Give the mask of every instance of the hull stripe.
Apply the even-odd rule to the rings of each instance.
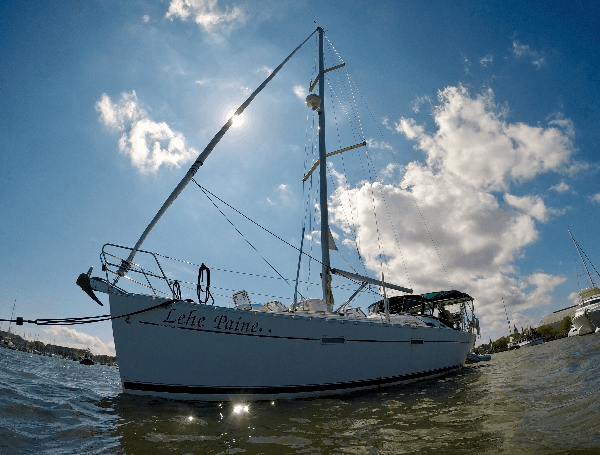
[[[449,367],[418,373],[390,377],[340,383],[315,384],[307,385],[245,387],[237,386],[201,386],[158,384],[126,381],[122,382],[124,389],[137,391],[201,395],[263,395],[308,393],[350,389],[372,387],[382,385],[387,385],[400,382],[425,378],[429,376],[438,375],[459,369],[461,365]]]

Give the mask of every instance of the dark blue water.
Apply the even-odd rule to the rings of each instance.
[[[443,378],[334,398],[250,403],[190,403],[131,396],[122,393],[117,369],[98,365],[86,366],[70,361],[32,355],[0,348],[0,454],[364,454],[583,454],[600,454],[600,338],[599,334],[565,339],[541,345],[494,355],[492,361],[469,366],[459,372]]]

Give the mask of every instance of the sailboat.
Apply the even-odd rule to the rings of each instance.
[[[342,65],[325,69],[323,54],[324,30],[320,26],[295,49],[245,101],[205,148],[155,216],[133,248],[107,244],[103,247],[101,257],[105,277],[92,277],[92,270],[79,276],[77,282],[87,294],[101,304],[95,292],[108,293],[114,339],[123,391],[130,394],[149,395],[181,400],[266,400],[330,395],[375,388],[440,376],[461,368],[474,344],[478,327],[471,296],[458,291],[411,295],[413,289],[379,279],[331,267],[328,241],[321,241],[321,279],[322,295],[318,298],[298,297],[297,291],[289,304],[276,300],[260,303],[252,302],[245,288],[232,293],[230,306],[216,305],[211,293],[210,266],[199,265],[198,282],[194,284],[197,300],[182,297],[184,281],[175,279],[160,264],[169,257],[140,249],[141,245],[160,218],[194,176],[233,122],[294,54],[316,33],[318,38],[318,74],[310,86],[306,103],[318,116],[318,158],[309,173],[319,168],[320,189],[321,239],[330,239],[326,167],[329,156],[366,145],[366,141],[327,154],[325,147],[325,76]],[[358,288],[353,295],[335,310],[332,289],[332,276]],[[366,314],[360,307],[350,307],[354,298],[367,286],[375,286],[382,293]],[[120,286],[123,281],[145,286],[145,293],[127,291]],[[133,261],[136,255],[145,256],[155,265],[153,271]],[[408,294],[401,299],[386,296],[393,291]],[[168,289],[164,294],[158,291],[160,285]]]
[[[572,318],[573,327],[578,335],[588,334],[600,330],[600,290],[597,286],[584,259],[587,257],[568,229],[569,234],[572,240],[582,262],[590,283],[590,286],[578,292],[581,302],[576,308]],[[590,261],[590,265],[593,266]]]

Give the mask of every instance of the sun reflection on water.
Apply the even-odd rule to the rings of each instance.
[[[249,413],[249,405],[247,404],[239,403],[234,405],[232,413],[235,415],[240,415]]]

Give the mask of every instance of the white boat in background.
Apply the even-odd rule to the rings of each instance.
[[[531,337],[533,338],[523,340],[517,343],[517,348],[532,346],[538,345],[544,343],[544,340],[542,336],[537,336],[535,337]]]
[[[478,363],[484,361],[490,361],[491,359],[491,355],[489,354],[478,354],[471,352],[467,355],[466,363],[472,364],[474,363]]]
[[[576,309],[572,319],[573,324],[579,335],[582,335],[596,332],[600,327],[600,289],[594,285],[593,287],[587,288],[579,292],[581,302]]]
[[[524,330],[521,336],[515,326],[514,331],[514,335],[510,335],[510,341],[508,346],[509,350],[518,349],[524,347],[539,345],[544,343],[544,338],[538,333],[533,329],[529,328]]]
[[[569,234],[574,244],[582,262],[591,286],[582,290],[578,293],[581,300],[581,302],[576,308],[572,318],[573,326],[578,335],[583,335],[596,332],[600,327],[600,290],[597,286],[587,265],[585,259],[588,259],[591,267],[595,269],[579,245],[573,237],[569,229],[568,230]]]
[[[93,298],[100,303],[93,292],[108,293],[115,345],[123,392],[187,400],[271,399],[328,395],[373,388],[439,376],[461,368],[474,344],[479,324],[473,313],[473,298],[457,291],[420,295],[419,305],[391,309],[386,293],[391,290],[412,293],[411,289],[379,280],[333,268],[330,264],[328,242],[321,242],[322,298],[290,299],[289,305],[278,301],[252,302],[246,290],[238,289],[232,296],[232,307],[215,305],[210,292],[210,269],[202,263],[197,284],[171,278],[172,270],[162,266],[168,257],[140,250],[141,244],[162,215],[192,178],[232,123],[233,116],[203,151],[132,249],[110,244],[103,246],[101,258],[105,277],[91,277],[91,271],[78,277],[78,284]],[[332,155],[367,145],[366,141],[331,153],[325,153],[325,127],[324,94],[326,73],[341,68],[344,63],[325,70],[323,60],[323,30],[319,27],[311,35],[318,34],[319,65],[316,80],[310,84],[310,93],[318,86],[318,94],[308,95],[307,103],[319,118],[319,158],[307,176],[318,167],[320,172],[321,239],[329,238],[326,159]],[[375,285],[381,291],[380,303],[368,315],[359,307],[353,308],[348,305],[368,285]],[[356,292],[334,311],[331,284],[332,275],[357,287]],[[308,38],[260,85],[235,113],[239,115]],[[144,285],[150,293],[131,292],[122,288],[122,282]],[[133,261],[135,255],[144,256],[154,263],[154,270]],[[197,301],[181,294],[190,288],[196,293]],[[216,283],[223,288],[236,289],[236,282]],[[189,267],[193,263],[180,261]]]

